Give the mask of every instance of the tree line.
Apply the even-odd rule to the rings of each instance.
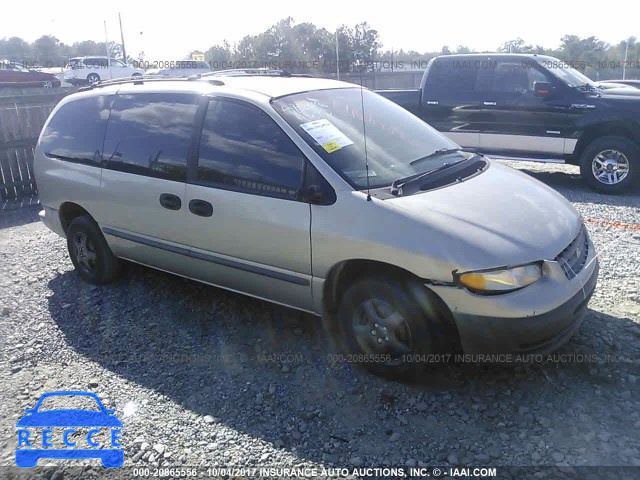
[[[268,67],[285,69],[295,73],[308,73],[313,74],[343,72],[387,70],[403,70],[419,68],[437,55],[456,53],[487,53],[465,46],[450,47],[444,45],[440,51],[424,52],[384,49],[379,39],[379,32],[363,21],[352,27],[343,25],[333,32],[310,23],[295,23],[293,18],[289,17],[281,20],[263,32],[256,35],[247,35],[233,45],[228,41],[212,46],[205,51],[192,50],[184,58],[191,58],[191,54],[201,54],[214,70],[234,68]],[[597,80],[620,78],[625,66],[627,78],[640,78],[640,43],[633,37],[610,45],[594,36],[584,38],[574,35],[567,35],[561,38],[560,45],[555,49],[526,43],[521,37],[507,41],[495,48],[499,52],[550,54]],[[45,35],[30,43],[18,37],[0,38],[0,60],[20,61],[37,66],[63,66],[69,58],[77,56],[105,55],[108,50],[110,56],[122,59],[122,49],[120,44],[115,42],[104,43],[87,40],[68,45],[61,42],[53,35]],[[177,59],[146,59],[143,51],[135,58],[128,56],[128,63],[143,62],[148,65],[154,60],[181,60]]]

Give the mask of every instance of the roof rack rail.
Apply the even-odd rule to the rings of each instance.
[[[264,68],[248,68],[244,69],[231,69],[215,71],[209,73],[201,74],[202,77],[223,76],[268,76],[291,77],[291,73],[285,70]]]
[[[79,89],[79,91],[84,91],[107,86],[125,84],[131,83],[136,84],[143,84],[147,82],[179,81],[186,81],[189,79],[185,77],[159,77],[139,76],[141,77],[129,78],[124,78],[101,81],[97,83],[92,85],[88,85]]]

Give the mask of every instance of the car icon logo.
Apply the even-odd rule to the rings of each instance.
[[[18,446],[15,452],[15,461],[17,466],[23,468],[31,468],[36,466],[40,458],[55,459],[84,459],[99,458],[105,468],[120,468],[124,462],[124,450],[121,445],[121,431],[123,424],[114,414],[114,410],[105,408],[96,393],[80,391],[57,391],[43,394],[32,409],[26,409],[24,416],[17,421]],[[59,396],[88,397],[96,402],[100,410],[65,409],[49,410],[39,410],[45,399]],[[61,439],[66,448],[53,448],[53,428],[64,429]],[[108,444],[102,445],[94,437],[101,432],[100,428],[109,430]],[[78,428],[89,429],[83,441],[79,439],[72,441],[70,436],[76,434]],[[38,442],[32,435],[36,429],[40,429]],[[85,443],[88,448],[77,448],[79,443]]]

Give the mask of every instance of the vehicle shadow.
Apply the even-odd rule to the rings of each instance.
[[[0,210],[0,229],[15,227],[24,225],[30,223],[39,222],[39,212],[40,210],[39,205],[30,205],[18,209]]]
[[[558,436],[562,445],[576,442],[586,448],[585,461],[596,461],[604,454],[598,439],[585,442],[584,436],[593,425],[575,420],[565,429],[566,419],[586,414],[606,424],[609,408],[601,396],[596,403],[588,400],[596,380],[610,387],[614,380],[593,375],[597,360],[571,360],[529,365],[493,365],[462,362],[433,364],[415,384],[401,384],[383,380],[351,366],[348,362],[334,361],[333,349],[316,317],[132,264],[123,280],[116,284],[97,288],[83,283],[73,271],[59,274],[50,280],[49,312],[73,350],[111,372],[166,397],[201,417],[192,424],[194,435],[209,428],[201,419],[207,414],[228,427],[290,451],[302,459],[331,464],[347,462],[352,455],[388,458],[391,465],[411,457],[442,464],[450,448],[461,436],[472,439],[482,449],[488,434],[496,437],[504,425],[517,425],[544,439]],[[615,328],[615,334],[630,336],[626,329],[635,327],[633,321],[589,311],[586,330],[561,350],[563,354],[603,355],[612,348],[602,338],[603,328]],[[116,390],[107,393],[119,408],[129,400]],[[548,403],[559,395],[565,397],[559,408],[549,409]],[[500,453],[491,461],[500,462]],[[612,419],[609,429],[617,428]],[[523,464],[532,464],[526,456]]]

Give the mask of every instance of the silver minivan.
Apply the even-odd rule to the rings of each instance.
[[[87,281],[100,284],[117,279],[124,259],[321,316],[348,361],[356,362],[377,373],[401,379],[434,354],[454,349],[471,354],[538,354],[552,351],[569,339],[580,325],[598,276],[598,258],[579,214],[561,195],[530,177],[473,152],[465,151],[410,113],[369,90],[332,80],[251,73],[239,76],[106,83],[64,98],[50,115],[36,148],[35,172],[42,207],[41,219],[49,228],[67,239],[69,254],[78,274]]]

